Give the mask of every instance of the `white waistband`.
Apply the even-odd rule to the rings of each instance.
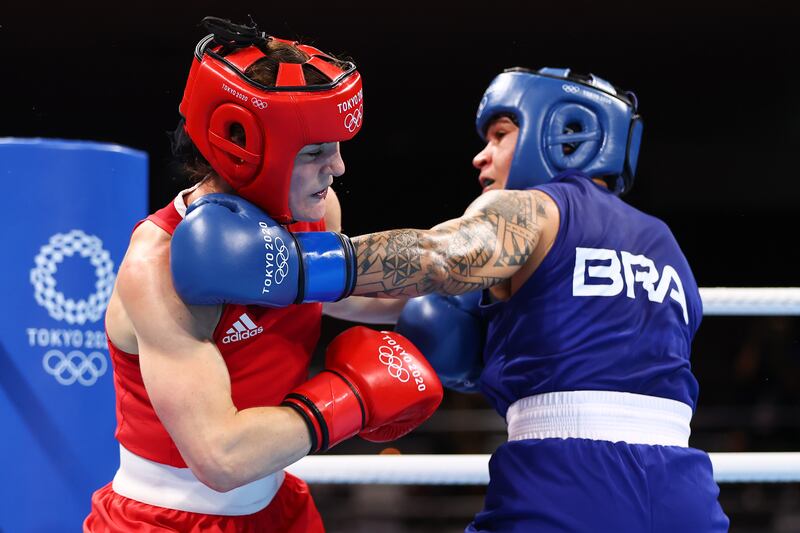
[[[218,492],[205,485],[197,479],[189,468],[178,468],[151,461],[141,457],[120,446],[120,467],[114,478],[112,486],[115,492],[128,498],[151,505],[196,513],[237,516],[251,514],[259,511],[269,504],[284,480],[284,472],[280,471],[227,492]]]
[[[581,438],[616,442],[621,441],[633,444],[643,444],[687,447],[690,434],[691,407],[679,401],[645,395],[612,391],[565,391],[541,394],[520,399],[509,407],[506,417],[508,427],[509,441],[528,439],[563,438]]]

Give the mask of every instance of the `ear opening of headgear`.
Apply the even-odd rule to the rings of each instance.
[[[238,194],[259,206],[282,224],[293,220],[289,207],[290,182],[296,154],[305,145],[349,140],[359,131],[363,122],[363,103],[361,79],[353,62],[337,60],[314,47],[267,35],[255,26],[238,25],[216,17],[206,17],[202,22],[211,33],[199,41],[179,110],[184,119],[184,128],[198,150],[216,172],[235,189]],[[264,83],[249,73],[264,59],[277,64],[274,84]],[[281,47],[290,47],[298,51],[287,61],[274,51]],[[244,132],[243,139],[233,139],[232,125]],[[307,82],[308,73],[324,81]]]
[[[593,177],[618,176],[615,192],[627,192],[633,183],[643,124],[637,112],[636,96],[619,90],[610,83],[592,74],[585,75],[574,73],[569,69],[543,68],[537,71],[518,67],[506,70],[495,78],[487,89],[481,101],[476,119],[478,132],[482,139],[491,120],[502,114],[509,114],[517,117],[520,130],[508,177],[506,188],[513,189],[529,188],[549,181],[562,172],[576,170]]]
[[[254,115],[239,105],[231,104],[223,104],[216,109],[211,116],[208,131],[209,143],[216,162],[220,167],[230,178],[231,184],[235,187],[246,183],[254,177],[260,165],[263,154],[262,132]],[[232,140],[232,128],[236,125],[240,126],[244,133],[244,147]]]
[[[554,166],[561,171],[573,168],[580,168],[593,159],[599,151],[602,140],[603,133],[596,114],[584,106],[576,103],[565,103],[554,107],[547,122],[547,129],[543,140]]]

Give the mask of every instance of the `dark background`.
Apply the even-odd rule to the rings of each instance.
[[[584,73],[590,71],[637,93],[646,124],[636,184],[627,201],[666,220],[677,236],[702,286],[752,286],[797,285],[800,121],[798,9],[769,2],[592,3],[588,2],[487,2],[482,6],[453,2],[221,3],[202,0],[192,2],[84,3],[6,2],[0,9],[0,136],[36,136],[87,139],[122,143],[150,153],[152,210],[168,202],[184,184],[170,175],[167,133],[178,123],[177,109],[196,42],[204,35],[198,21],[208,13],[245,22],[249,13],[268,33],[312,43],[329,52],[354,58],[364,78],[366,119],[362,134],[342,147],[348,171],[335,185],[344,209],[344,231],[352,235],[399,226],[428,227],[459,214],[480,191],[470,159],[482,147],[474,129],[474,114],[484,88],[503,67],[569,66]],[[708,318],[696,339],[693,364],[701,384],[701,401],[693,426],[693,444],[711,451],[797,450],[799,446],[800,325],[792,318]],[[314,486],[314,492],[332,531],[457,531],[480,506],[483,489]],[[452,393],[432,421],[395,446],[407,452],[488,453],[503,440],[504,426],[480,398]],[[762,485],[722,485],[721,501],[733,520],[733,531],[800,531],[800,488],[796,484]],[[372,453],[382,448],[353,441],[335,451]],[[322,345],[348,324],[330,320],[324,325]]]
[[[91,139],[117,142],[147,151],[151,157],[151,207],[164,205],[179,187],[168,171],[169,144],[164,133],[176,127],[178,106],[196,42],[204,33],[198,22],[207,13],[244,21],[250,13],[263,29],[280,36],[305,39],[332,53],[353,56],[364,77],[366,118],[362,134],[342,147],[349,171],[337,185],[345,212],[345,231],[354,234],[400,225],[427,226],[459,214],[480,191],[470,161],[481,145],[474,129],[474,113],[483,90],[501,69],[510,66],[569,66],[581,72],[591,71],[638,94],[646,125],[636,185],[628,201],[668,221],[682,245],[701,285],[770,285],[795,283],[795,211],[800,195],[797,165],[800,118],[797,9],[773,6],[768,2],[684,2],[661,4],[567,2],[557,3],[505,1],[479,8],[456,2],[375,3],[346,1],[330,4],[249,2],[237,7],[201,0],[193,2],[81,3],[16,2],[1,8],[0,48],[4,71],[0,88],[0,134]]]

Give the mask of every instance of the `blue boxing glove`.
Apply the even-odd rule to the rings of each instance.
[[[171,241],[171,271],[176,291],[186,303],[197,305],[229,303],[282,307],[295,303],[339,300],[349,295],[355,286],[356,268],[352,243],[345,235],[329,232],[292,233],[268,217],[260,208],[240,197],[227,194],[209,194],[198,199],[189,206],[185,218],[176,228]]]
[[[483,367],[483,353],[486,331],[478,306],[481,296],[481,290],[455,296],[448,296],[433,294],[410,299],[401,313],[395,330],[410,340],[424,355],[436,372],[445,387],[462,392],[478,392],[478,383]]]

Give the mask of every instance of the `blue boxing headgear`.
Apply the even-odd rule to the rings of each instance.
[[[543,68],[537,71],[520,68],[506,69],[494,79],[484,94],[478,109],[476,123],[479,135],[485,140],[485,134],[492,119],[500,115],[511,115],[520,129],[506,187],[508,189],[524,189],[545,183],[566,170],[578,170],[592,177],[617,176],[614,191],[619,194],[629,191],[633,183],[640,146],[643,124],[637,112],[637,101],[635,95],[619,91],[608,82],[594,75],[582,76],[571,74],[569,69]]]

